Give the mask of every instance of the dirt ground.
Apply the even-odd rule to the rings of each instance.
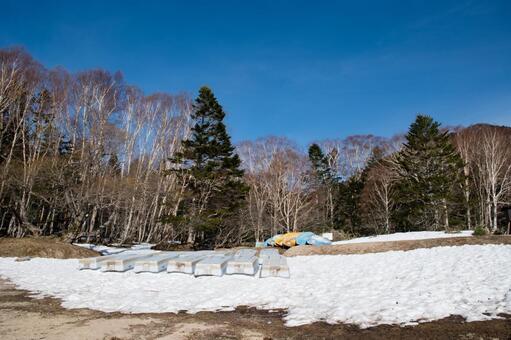
[[[24,238],[20,239],[12,238],[0,238],[0,257],[38,257],[63,259],[70,258],[81,258],[99,256],[100,254],[92,250],[72,245],[68,243],[62,242],[54,238],[45,237],[43,238]]]
[[[335,245],[323,246],[299,246],[288,249],[283,255],[287,256],[320,255],[353,254],[358,254],[373,253],[391,251],[405,251],[423,248],[430,248],[442,246],[482,245],[483,244],[511,244],[511,236],[507,235],[491,236],[467,237],[459,237],[436,239],[415,240],[395,241],[379,242]]]
[[[285,312],[281,311],[270,312],[244,308],[240,308],[232,312],[206,312],[195,314],[180,313],[140,314],[105,313],[86,309],[76,309],[72,310],[61,308],[59,300],[51,298],[37,299],[30,297],[28,292],[17,289],[6,280],[0,280],[0,337],[5,340],[12,339],[105,339],[113,340],[128,339],[317,339],[502,339],[511,339],[511,315],[497,320],[465,323],[461,317],[452,317],[438,321],[425,323],[414,326],[401,327],[397,326],[381,326],[365,329],[350,325],[318,323],[297,327],[285,327],[282,318]]]
[[[441,246],[453,246],[487,244],[511,244],[511,236],[500,236],[461,237],[438,239],[380,242],[322,246],[299,246],[287,249],[277,249],[286,256],[316,255],[327,254],[331,255],[338,254],[359,254],[381,252],[397,250],[406,251],[421,248],[429,248]],[[68,258],[79,258],[100,256],[100,254],[92,250],[66,243],[54,238],[44,237],[46,238],[24,238],[20,239],[10,238],[0,238],[0,257],[34,257],[57,258],[61,259]],[[248,247],[239,247],[239,249],[244,248]]]

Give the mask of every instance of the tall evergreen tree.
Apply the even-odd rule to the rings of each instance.
[[[362,218],[361,201],[362,195],[362,191],[366,182],[366,169],[360,172],[339,183],[334,200],[335,208],[336,206],[334,217],[335,224],[339,229],[352,234],[361,234]]]
[[[311,162],[312,168],[310,179],[318,198],[318,202],[321,202],[318,211],[320,218],[318,221],[319,227],[324,228],[325,226],[330,228],[334,227],[335,200],[335,195],[338,190],[338,186],[337,177],[329,164],[328,159],[329,156],[324,154],[321,148],[318,144],[314,143],[310,145],[308,151],[309,161]]]
[[[222,233],[224,228],[233,227],[235,217],[243,203],[248,189],[243,180],[244,173],[240,166],[241,162],[239,157],[235,152],[223,121],[225,113],[209,87],[202,87],[195,101],[192,117],[195,123],[190,138],[183,142],[183,150],[173,159],[174,163],[178,164],[177,171],[182,179],[186,178],[189,183],[187,187],[186,198],[182,203],[179,218],[187,223],[190,229],[189,241],[194,242],[197,247],[204,248],[215,246],[217,236]]]
[[[309,159],[311,163],[314,177],[318,179],[322,184],[324,184],[332,179],[331,170],[326,157],[318,144],[312,143],[309,148],[308,153]]]
[[[397,158],[400,179],[397,188],[397,208],[395,217],[397,227],[403,230],[418,230],[448,228],[450,207],[455,200],[456,188],[461,185],[463,163],[459,155],[451,142],[448,131],[441,131],[439,123],[434,121],[430,116],[418,115],[415,121],[410,127],[406,137],[407,141]]]

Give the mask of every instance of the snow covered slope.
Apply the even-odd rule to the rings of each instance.
[[[108,255],[117,254],[123,252],[151,253],[155,253],[156,251],[150,249],[155,244],[143,243],[134,245],[130,248],[126,248],[109,246],[99,245],[84,243],[73,243],[73,245],[78,246],[96,251],[103,255]]]
[[[388,234],[373,236],[356,238],[348,240],[342,241],[333,242],[333,244],[347,244],[358,243],[381,242],[392,241],[411,240],[415,240],[432,239],[441,238],[464,237],[468,237],[472,236],[473,231],[468,230],[457,233],[446,233],[442,231],[432,231],[410,232]]]
[[[288,312],[286,319],[287,325],[293,326],[320,321],[353,323],[365,327],[381,324],[406,324],[443,318],[452,315],[462,315],[470,321],[487,319],[501,313],[511,313],[511,245],[469,245],[453,247],[440,247],[403,252],[399,251],[358,255],[328,255],[288,257],[291,279],[271,278],[262,279],[241,276],[203,277],[163,273],[101,273],[97,271],[77,271],[78,260],[36,259],[25,262],[14,262],[14,258],[0,258],[0,275],[9,279],[20,288],[29,290],[40,296],[52,296],[62,299],[64,308],[90,308],[104,311],[139,312],[177,312],[182,309],[191,312],[229,310],[241,305],[267,309],[286,308]]]

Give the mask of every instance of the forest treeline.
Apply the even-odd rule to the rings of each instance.
[[[229,245],[261,240],[276,233],[301,230],[322,231],[338,230],[351,235],[365,235],[398,231],[422,230],[484,229],[490,232],[505,232],[508,225],[504,211],[511,203],[511,128],[480,124],[464,128],[445,128],[426,115],[418,115],[407,134],[386,138],[369,135],[356,135],[345,138],[316,141],[305,150],[289,139],[282,137],[267,137],[232,145],[223,121],[225,113],[210,88],[202,87],[196,99],[184,94],[158,93],[147,95],[135,86],[126,83],[121,74],[98,70],[70,73],[61,68],[46,69],[21,48],[0,49],[0,235],[18,237],[33,235],[60,235],[71,241],[82,237],[94,242],[187,242],[206,247]]]

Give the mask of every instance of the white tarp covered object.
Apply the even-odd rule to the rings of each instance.
[[[233,258],[227,263],[226,274],[231,274],[255,275],[259,268],[259,261],[256,255],[257,251],[253,249],[242,249],[237,251]]]
[[[194,275],[197,276],[211,275],[212,276],[222,276],[225,272],[227,265],[228,261],[233,258],[233,254],[227,253],[225,254],[217,254],[206,258],[202,260],[197,263],[195,268]]]
[[[135,273],[146,272],[150,272],[157,273],[166,270],[168,263],[170,259],[176,258],[183,254],[182,252],[163,252],[159,253],[149,256],[150,257],[145,257],[136,261],[133,269]]]
[[[197,263],[210,256],[214,253],[213,252],[207,251],[198,251],[175,258],[169,260],[167,266],[167,273],[177,273],[194,274]]]
[[[104,272],[108,271],[123,272],[134,268],[135,262],[142,260],[148,257],[153,256],[153,254],[148,254],[126,253],[122,253],[118,255],[114,255],[109,260],[100,262],[100,270]]]
[[[260,273],[261,278],[269,277],[273,277],[290,278],[290,271],[285,257],[281,255],[276,256],[270,256],[262,261]]]
[[[261,249],[259,253],[259,260],[261,264],[262,264],[264,260],[272,256],[278,256],[279,254],[278,250],[273,248],[263,248],[265,249]]]
[[[261,249],[259,256],[259,260],[261,264],[260,277],[277,277],[290,278],[290,271],[285,257],[279,254],[278,249],[267,248],[269,249]]]
[[[257,252],[257,250],[248,248],[244,248],[246,249],[239,249],[234,255],[234,257],[244,257],[255,256]]]
[[[88,269],[96,270],[100,268],[101,267],[101,263],[115,258],[117,256],[115,255],[108,255],[106,256],[102,256],[90,258],[87,258],[79,259],[79,267],[77,267],[81,270]]]
[[[148,252],[144,250],[137,251],[132,250],[107,256],[83,259],[79,259],[79,269],[99,269],[103,272],[111,271],[116,272],[122,272],[132,269],[137,273],[146,272],[158,273],[165,270],[169,273],[178,273],[193,274],[198,277],[208,275],[221,276],[225,274],[255,275],[262,268],[260,277],[289,277],[289,270],[285,258],[279,254],[276,249],[261,249],[258,259],[256,249],[241,249],[235,252],[231,251],[204,251],[162,252],[154,251]]]

